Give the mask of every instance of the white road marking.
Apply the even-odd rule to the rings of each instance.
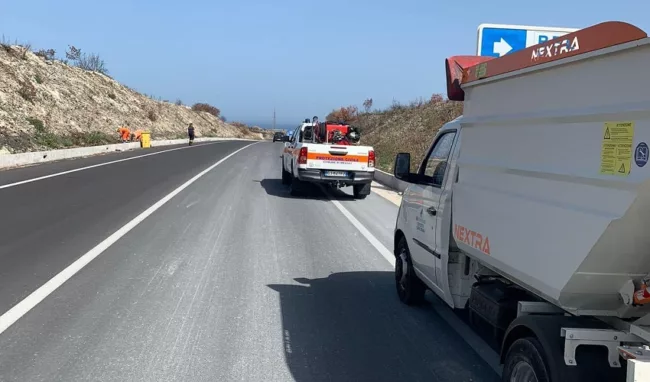
[[[477,334],[464,322],[452,312],[450,308],[439,300],[436,295],[436,300],[432,305],[437,314],[450,326],[454,329],[459,336],[474,350],[500,377],[502,373],[502,368],[498,354]],[[332,202],[339,210],[379,252],[394,268],[395,262],[395,258],[392,252],[387,248],[360,222],[338,201],[331,198],[330,194],[326,193]]]
[[[370,231],[351,214],[339,201],[330,199],[334,204],[343,214],[363,235],[378,251],[393,267],[395,264],[395,258],[392,252],[387,249]]]
[[[122,162],[141,158],[173,151],[203,146],[209,144],[222,143],[228,141],[217,141],[195,146],[187,146],[169,149],[127,158],[120,159],[88,166],[65,171],[60,172],[38,177],[25,180],[3,185],[0,185],[0,189],[7,188],[50,178],[64,175],[76,172],[94,168]]]
[[[197,180],[222,163],[239,152],[257,143],[257,142],[245,146],[233,152],[199,173],[187,181],[144,211],[97,245],[40,287],[6,312],[0,316],[0,335],[8,328],[73,276],[101,254],[108,248],[140,223],[170,200]]]

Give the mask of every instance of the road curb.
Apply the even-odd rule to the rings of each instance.
[[[64,149],[0,155],[0,169],[37,164],[61,160],[78,158],[108,153],[134,150],[135,149],[140,149],[140,143],[136,142],[132,143],[122,143],[106,145]],[[188,143],[188,139],[177,139],[173,140],[151,140],[151,146],[156,147]],[[252,139],[236,138],[217,138],[208,137],[204,138],[196,138],[195,142],[225,141],[229,140],[252,141],[257,141]]]

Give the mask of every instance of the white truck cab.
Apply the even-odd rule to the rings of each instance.
[[[410,154],[400,152],[395,159],[394,176],[410,184],[404,193],[396,220],[394,242],[396,291],[401,301],[408,305],[420,303],[429,289],[450,307],[467,311],[470,326],[501,354],[504,382],[535,382],[650,381],[650,207],[650,91],[650,77],[645,74],[650,57],[650,39],[644,31],[623,22],[605,22],[499,58],[458,56],[446,60],[449,100],[464,101],[464,115],[440,128],[417,171],[412,174]]]
[[[314,123],[304,122],[295,129],[288,143],[284,147],[282,157],[282,183],[290,185],[292,195],[299,194],[303,189],[304,183],[315,183],[338,187],[353,186],[353,194],[356,199],[363,199],[370,193],[375,167],[375,157],[374,150],[371,146],[349,145],[344,145],[332,143],[314,143]]]
[[[396,174],[402,179],[410,183],[409,187],[404,191],[396,222],[396,229],[405,236],[412,260],[415,265],[412,269],[426,285],[451,306],[464,307],[469,295],[452,294],[448,278],[443,276],[449,272],[449,258],[452,185],[456,173],[455,160],[458,155],[460,137],[459,130],[461,117],[445,125],[435,137],[416,173],[410,175],[407,170],[410,165],[410,154],[402,154],[398,156],[395,169],[405,172]],[[402,271],[407,272],[409,266],[405,263]],[[402,289],[400,293],[409,293],[409,290]],[[402,252],[399,256],[406,255]]]

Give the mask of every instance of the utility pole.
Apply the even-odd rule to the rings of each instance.
[[[273,128],[272,126],[273,131],[275,131],[276,125],[276,112],[274,107],[273,116]]]

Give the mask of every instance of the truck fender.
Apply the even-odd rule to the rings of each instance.
[[[504,364],[507,353],[511,344],[519,338],[530,337],[536,338],[542,346],[544,357],[551,381],[563,381],[580,380],[581,366],[585,366],[578,362],[579,366],[566,366],[564,359],[564,339],[561,335],[562,327],[581,328],[609,328],[603,322],[590,318],[585,318],[573,316],[555,315],[532,315],[521,315],[511,323],[506,331],[500,351],[500,363]],[[602,361],[609,366],[605,357]]]

